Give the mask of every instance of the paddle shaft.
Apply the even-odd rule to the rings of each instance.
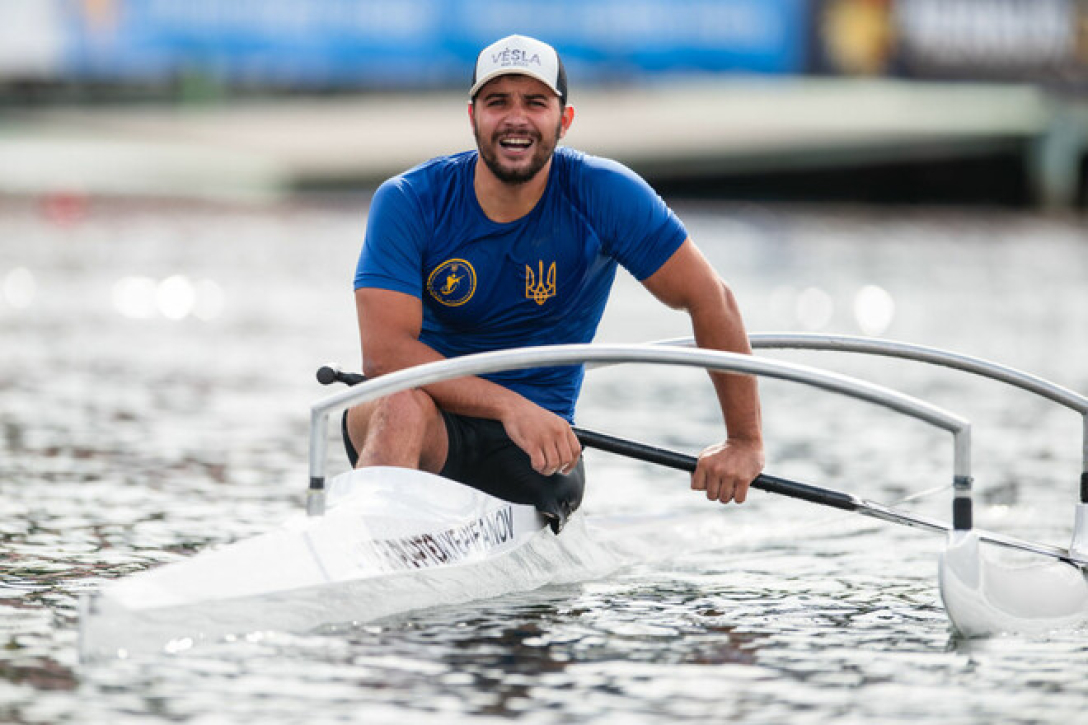
[[[583,446],[589,447],[691,473],[697,468],[697,457],[624,439],[576,427],[575,432]],[[858,511],[859,501],[852,495],[766,474],[761,474],[750,484],[753,488],[848,511]]]
[[[946,534],[953,529],[950,525],[930,518],[904,512],[842,492],[761,473],[751,484],[753,488],[838,509],[857,513],[889,522]],[[694,472],[698,459],[689,455],[581,428],[575,426],[574,431],[584,446],[687,472]],[[1088,566],[1088,559],[1058,547],[1026,541],[1006,535],[976,529],[980,539],[998,545],[1055,558],[1081,566]]]

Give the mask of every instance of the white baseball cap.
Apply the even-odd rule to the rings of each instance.
[[[493,43],[481,51],[475,64],[469,96],[473,99],[486,82],[500,76],[510,74],[528,75],[544,83],[565,103],[567,96],[567,82],[565,69],[555,49],[546,43],[523,35],[510,35]]]

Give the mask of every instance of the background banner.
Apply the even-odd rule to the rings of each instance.
[[[61,63],[64,74],[97,79],[158,79],[194,72],[210,74],[229,82],[292,85],[411,87],[464,83],[478,49],[503,36],[515,32],[532,35],[556,45],[574,79],[614,79],[647,73],[718,71],[797,74],[804,68],[808,2],[801,0],[356,0],[87,0],[64,3],[67,42]]]

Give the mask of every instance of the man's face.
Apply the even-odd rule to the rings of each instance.
[[[560,100],[545,84],[529,76],[517,75],[505,75],[488,82],[478,93],[470,108],[470,114],[480,156],[491,173],[504,183],[521,184],[531,180],[548,164],[559,140],[565,133],[572,117],[571,109],[561,107]]]

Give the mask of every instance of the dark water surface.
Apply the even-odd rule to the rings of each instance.
[[[365,203],[248,208],[113,202],[62,214],[25,201],[0,203],[0,723],[421,722],[808,722],[1073,723],[1088,709],[1088,631],[965,642],[953,637],[938,599],[935,573],[941,538],[755,492],[743,508],[716,509],[688,490],[683,476],[591,452],[586,513],[672,513],[678,536],[688,515],[706,513],[707,540],[663,561],[640,562],[600,580],[313,633],[267,633],[174,656],[80,666],[76,659],[77,598],[102,582],[265,530],[299,509],[306,480],[308,404],[328,393],[313,381],[314,368],[328,359],[358,365],[350,278],[365,219]],[[990,211],[765,208],[676,203],[693,236],[739,295],[751,331],[810,330],[887,336],[986,357],[1088,392],[1088,228],[1082,220]],[[997,384],[918,365],[817,353],[773,355],[828,367],[899,388],[967,416],[974,422],[979,525],[1068,546],[1080,459],[1080,420],[1074,413]],[[769,380],[762,385],[770,470],[947,519],[952,455],[947,436],[872,406]],[[702,372],[636,366],[590,372],[579,415],[581,424],[694,452],[721,434],[716,404]],[[622,273],[599,339],[634,342],[689,334],[684,316],[664,309]]]

